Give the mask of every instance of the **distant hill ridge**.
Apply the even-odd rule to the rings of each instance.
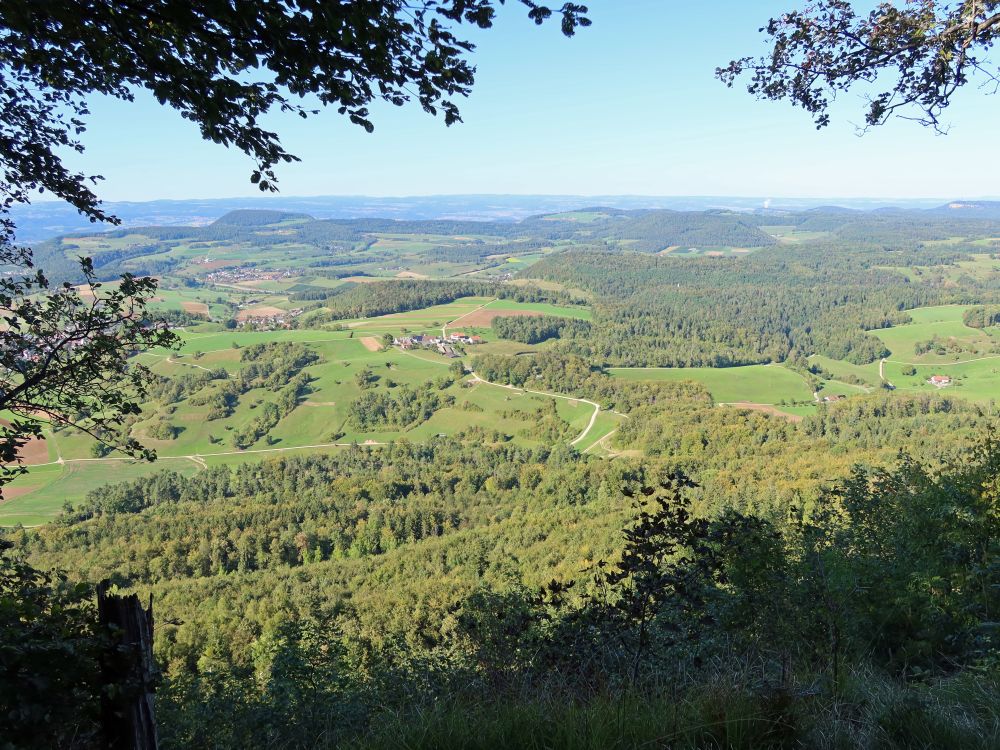
[[[266,209],[237,209],[228,212],[212,223],[212,225],[224,225],[249,227],[264,226],[275,224],[290,220],[304,220],[315,221],[314,217],[304,213],[297,213]]]
[[[615,211],[643,209],[686,211],[720,210],[751,215],[767,215],[773,217],[804,212],[821,205],[827,214],[832,205],[866,212],[878,207],[897,206],[906,211],[920,212],[948,205],[944,199],[843,198],[796,198],[784,196],[657,196],[625,195],[588,196],[570,195],[491,195],[381,196],[260,196],[235,198],[159,200],[137,202],[109,201],[102,207],[122,221],[121,227],[174,226],[206,226],[232,210],[256,209],[307,215],[320,220],[373,218],[414,220],[493,221],[515,222],[537,215],[573,211],[587,211],[592,207],[610,207]],[[71,206],[57,201],[42,201],[28,205],[16,206],[12,210],[19,242],[34,243],[70,233],[94,231],[95,227]],[[969,215],[974,212],[948,210],[951,215]],[[977,204],[985,202],[971,199],[954,202]]]
[[[973,210],[994,209],[1000,209],[1000,201],[952,201],[944,208],[953,209],[969,209]]]

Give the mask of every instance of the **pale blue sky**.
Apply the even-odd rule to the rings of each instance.
[[[817,132],[807,114],[782,103],[758,102],[739,89],[727,89],[713,77],[715,66],[762,49],[758,28],[772,16],[805,0],[723,0],[708,4],[672,0],[589,0],[593,26],[566,40],[554,24],[536,29],[513,0],[492,32],[477,34],[477,83],[471,98],[460,102],[465,123],[448,128],[413,105],[401,109],[381,104],[373,108],[377,131],[371,136],[331,111],[305,121],[277,115],[267,124],[282,133],[285,146],[303,160],[280,168],[280,186],[284,195],[422,195],[459,193],[709,195],[816,197],[979,197],[999,195],[1000,153],[985,146],[993,141],[1000,100],[973,90],[963,92],[946,118],[952,129],[946,137],[902,120],[858,138],[851,122],[861,122],[862,102],[855,94],[838,101],[833,125]],[[72,163],[108,178],[98,190],[106,200],[231,197],[260,194],[248,181],[251,164],[245,156],[201,140],[194,126],[142,95],[135,104],[94,100],[85,156]]]

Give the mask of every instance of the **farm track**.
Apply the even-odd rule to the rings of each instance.
[[[488,302],[483,304],[471,311],[462,315],[454,320],[444,324],[441,329],[442,333],[442,338],[447,338],[446,329],[450,326],[457,324],[461,320],[479,311],[496,301],[498,299],[493,299]]]
[[[207,468],[204,458],[224,456],[274,453],[302,450],[339,447],[364,446],[383,446],[389,444],[385,442],[367,441],[362,443],[348,442],[336,442],[274,448],[238,450],[178,455],[161,455],[158,460],[190,460],[203,467]],[[104,457],[102,458],[88,458],[62,459],[42,464],[33,464],[32,467],[38,467],[56,465],[68,465],[78,463],[127,462],[140,460],[129,457]]]
[[[593,426],[601,410],[600,405],[593,401],[583,398],[533,390],[522,388],[516,386],[497,383],[487,380],[472,372],[472,382],[478,382],[497,387],[517,392],[521,392],[578,402],[587,404],[595,408],[587,425],[581,434],[570,443],[570,445],[575,445],[585,439]]]
[[[612,456],[616,455],[615,451],[607,446],[607,441],[619,430],[613,429],[605,435],[600,438],[587,448],[583,452],[588,454],[596,448],[600,448],[610,455]]]
[[[207,372],[212,372],[209,368],[196,364],[184,362],[180,362],[176,360],[174,360],[171,356],[167,356],[165,360],[167,363],[191,367],[195,368],[200,369]]]

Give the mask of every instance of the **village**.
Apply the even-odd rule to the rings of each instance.
[[[297,274],[290,270],[265,270],[252,266],[239,266],[215,270],[205,276],[205,280],[210,283],[233,284],[244,283],[256,281],[278,281],[294,278]],[[211,261],[206,257],[206,263]]]
[[[420,334],[395,338],[392,343],[405,351],[417,348],[435,349],[441,354],[450,358],[456,358],[462,355],[455,349],[455,345],[477,345],[485,342],[479,335],[469,335],[461,331],[456,331],[440,337]]]
[[[239,310],[235,317],[236,328],[247,330],[266,331],[282,329],[290,329],[294,326],[293,321],[304,313],[304,308],[295,308],[287,310],[263,304],[262,300],[252,299],[238,305]]]

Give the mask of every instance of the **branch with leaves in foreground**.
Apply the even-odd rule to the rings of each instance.
[[[0,246],[0,263],[20,269],[0,279],[0,315],[3,327],[0,337],[0,410],[11,417],[0,428],[0,486],[26,470],[17,453],[33,437],[41,437],[44,425],[66,426],[81,430],[130,456],[152,460],[156,454],[127,435],[126,418],[141,412],[139,406],[154,375],[146,367],[132,361],[133,354],[153,347],[175,347],[180,339],[161,321],[150,321],[146,307],[158,284],[155,279],[124,275],[116,285],[106,290],[96,280],[90,259],[80,259],[87,282],[84,293],[67,283],[53,289],[40,269],[32,275],[15,275],[32,266],[29,251],[8,245]]]
[[[786,100],[812,114],[818,128],[830,124],[829,105],[838,94],[857,86],[870,86],[874,92],[867,95],[866,126],[880,125],[896,114],[942,131],[941,116],[958,90],[976,77],[994,93],[1000,85],[1000,69],[985,57],[1000,34],[1000,0],[967,0],[951,4],[938,0],[911,0],[900,7],[884,1],[868,14],[859,14],[849,0],[816,0],[800,11],[793,11],[771,20],[760,30],[768,36],[769,54],[759,58],[743,57],[716,71],[718,77],[730,87],[744,74],[750,75],[747,91],[761,99]]]
[[[89,98],[98,94],[130,102],[142,89],[196,125],[206,140],[238,149],[256,161],[251,180],[265,191],[275,190],[277,165],[298,160],[261,121],[270,111],[290,112],[305,118],[327,105],[370,132],[374,127],[370,104],[378,99],[400,107],[411,100],[432,116],[441,113],[448,125],[461,121],[456,99],[470,94],[476,70],[469,59],[475,48],[461,27],[491,28],[503,0],[379,0],[270,2],[247,0],[234,3],[203,0],[72,0],[47,3],[8,0],[0,5],[0,168],[0,194],[19,192],[18,202],[25,202],[32,189],[41,188],[62,197],[88,216],[106,219],[90,186],[97,177],[74,172],[63,163],[62,151],[81,151]],[[518,0],[536,25],[558,15],[565,36],[590,23],[585,6],[569,1],[554,9],[531,0]]]

